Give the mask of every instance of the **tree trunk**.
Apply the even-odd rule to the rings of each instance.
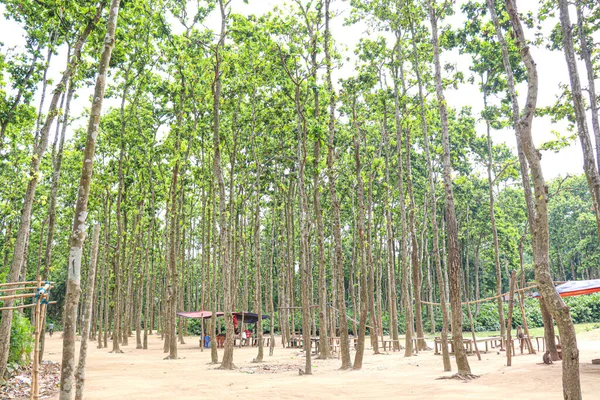
[[[401,79],[404,86],[404,78],[403,71],[396,69],[394,72],[395,77],[394,82],[394,92],[397,152],[398,166],[398,183],[401,221],[400,244],[400,262],[402,274],[401,279],[401,290],[405,314],[405,357],[411,357],[413,354],[413,340],[412,342],[414,320],[413,313],[412,300],[409,287],[410,281],[410,270],[408,248],[407,242],[409,237],[407,225],[406,209],[404,187],[404,163],[402,155],[402,133],[400,109],[400,101],[398,84],[398,80]],[[396,33],[397,40],[396,46],[398,52],[398,57],[400,57],[400,34]]]
[[[429,145],[429,141],[428,124],[425,113],[425,102],[419,62],[418,51],[416,45],[416,37],[414,24],[411,22],[411,28],[413,52],[413,60],[415,73],[417,78],[420,108],[420,115],[423,128],[424,146],[427,162],[429,186],[429,190],[431,198],[431,220],[433,240],[433,252],[435,259],[435,269],[437,276],[440,302],[440,306],[442,314],[442,330],[440,335],[442,351],[442,355],[444,371],[451,371],[451,366],[448,348],[448,331],[449,319],[446,296],[447,298],[444,276],[442,268],[439,244],[439,232],[437,212],[437,203],[432,160]]]
[[[69,400],[73,398],[75,363],[75,345],[77,310],[80,295],[81,259],[86,230],[87,207],[93,170],[93,162],[107,75],[114,44],[120,0],[112,0],[107,23],[106,33],[103,44],[103,50],[100,57],[98,71],[88,126],[81,173],[74,216],[73,229],[70,239],[70,245],[67,290],[65,302],[65,321],[63,335],[63,349],[61,369],[60,400]]]
[[[512,354],[514,349],[514,345],[512,341],[511,335],[512,323],[512,318],[514,306],[514,296],[516,280],[516,273],[514,270],[510,276],[509,308],[508,313],[506,333],[506,346],[507,364],[510,368],[512,361]]]
[[[299,267],[301,274],[301,299],[302,321],[302,334],[304,343],[305,361],[305,368],[303,373],[307,375],[312,375],[311,352],[311,339],[310,335],[311,319],[311,294],[310,280],[309,276],[310,272],[309,258],[308,225],[308,199],[306,193],[304,180],[306,160],[306,147],[307,133],[305,129],[303,104],[302,106],[299,85],[295,85],[295,102],[297,114],[297,122],[298,142],[297,146],[298,174],[299,223],[300,240],[299,263]]]
[[[380,354],[378,346],[379,328],[375,303],[375,285],[373,253],[373,221],[372,211],[373,207],[373,182],[374,178],[373,162],[371,162],[371,170],[369,174],[369,182],[366,207],[367,211],[366,243],[368,274],[368,305],[371,323],[370,334],[370,339],[374,354]],[[380,152],[376,155],[376,159],[380,157]]]
[[[492,168],[493,166],[493,153],[490,122],[486,117],[487,144],[488,160],[487,165],[488,185],[488,189],[490,205],[490,221],[492,230],[494,250],[494,261],[496,269],[496,295],[499,296],[497,299],[501,337],[506,338],[506,332],[503,308],[503,301],[501,296],[502,292],[502,281],[499,251],[498,231],[496,226],[495,211],[495,202],[493,188]],[[484,108],[487,108],[487,89],[484,89]],[[504,339],[501,342],[501,351],[504,343]]]
[[[354,155],[356,168],[358,210],[358,251],[360,259],[360,317],[358,331],[358,338],[353,368],[355,370],[360,370],[362,366],[364,351],[366,326],[368,311],[368,285],[367,276],[368,272],[367,265],[367,253],[366,246],[371,245],[366,243],[365,230],[365,204],[364,185],[362,177],[362,167],[360,154],[360,150],[362,139],[362,134],[357,120],[356,109],[356,95],[352,93],[352,117],[355,130],[353,141],[354,141]]]
[[[582,399],[579,377],[579,355],[574,328],[568,308],[555,290],[551,276],[548,260],[549,250],[549,237],[548,216],[546,187],[540,161],[541,155],[534,145],[532,135],[532,123],[536,107],[538,90],[538,78],[536,66],[526,41],[514,0],[505,0],[507,9],[522,59],[527,69],[528,85],[527,102],[521,115],[519,111],[511,65],[508,56],[507,46],[503,36],[495,12],[493,16],[497,35],[502,47],[504,67],[507,73],[509,89],[513,106],[513,116],[516,122],[515,127],[521,139],[521,145],[529,163],[534,184],[535,200],[535,217],[532,229],[533,243],[534,270],[539,291],[544,300],[557,322],[562,341],[563,351],[563,394],[565,399]],[[488,0],[488,5],[493,9],[493,4]]]
[[[392,196],[389,168],[390,161],[389,158],[389,144],[387,126],[387,109],[384,103],[384,119],[382,133],[382,138],[384,150],[385,170],[385,183],[386,189],[384,193],[385,218],[386,222],[386,258],[388,289],[387,293],[388,299],[389,327],[390,336],[393,341],[393,348],[395,352],[400,350],[398,334],[397,297],[396,286],[395,264],[394,259],[394,240],[392,216],[392,210],[390,204],[390,200]]]
[[[232,316],[233,302],[233,292],[232,294],[233,282],[232,269],[230,266],[230,250],[228,240],[229,234],[227,224],[225,188],[221,167],[220,136],[220,118],[219,113],[221,97],[221,66],[222,58],[221,51],[224,47],[227,20],[226,5],[223,0],[219,0],[219,5],[221,16],[221,28],[219,40],[216,46],[215,57],[213,88],[213,142],[214,147],[213,168],[217,180],[219,193],[219,235],[218,246],[222,271],[225,319],[226,327],[226,338],[224,352],[220,368],[230,370],[234,368],[233,359],[233,340],[234,332]]]
[[[81,334],[81,345],[78,365],[75,373],[76,387],[75,400],[83,400],[83,392],[85,381],[85,375],[87,354],[88,342],[88,335],[90,328],[92,303],[95,286],[95,275],[97,262],[100,228],[99,224],[95,224],[93,232],[92,243],[90,258],[90,264],[86,284],[86,295],[83,313],[83,328]]]
[[[459,376],[469,377],[471,373],[469,364],[463,343],[462,326],[461,281],[461,273],[460,252],[458,238],[458,230],[452,184],[452,172],[449,137],[448,119],[445,99],[442,86],[440,55],[437,27],[437,17],[434,10],[434,0],[429,1],[429,12],[432,29],[432,39],[434,54],[435,78],[435,84],[442,128],[443,172],[446,208],[446,229],[447,235],[448,265],[450,296],[450,300],[452,311],[452,335],[457,366]]]
[[[578,30],[580,45],[581,56],[585,63],[588,81],[588,91],[590,104],[592,125],[596,144],[596,159],[598,170],[600,170],[600,128],[598,100],[596,95],[595,72],[590,49],[588,42],[590,39],[587,34],[585,28],[585,20],[583,13],[582,1],[577,1],[576,4]]]
[[[331,0],[325,0],[325,41],[324,45],[327,70],[326,74],[327,90],[329,97],[328,151],[327,160],[327,166],[330,202],[331,202],[331,228],[335,243],[334,262],[332,266],[332,273],[337,275],[337,307],[339,311],[340,347],[342,364],[340,369],[347,369],[352,368],[348,338],[348,329],[346,313],[344,275],[344,258],[342,245],[341,232],[340,204],[337,196],[336,183],[336,172],[334,168],[335,148],[335,95],[332,80],[331,39],[330,22],[330,13],[329,9]]]
[[[590,138],[587,123],[585,106],[580,81],[573,41],[573,26],[571,25],[568,7],[569,4],[567,0],[558,0],[560,15],[560,22],[562,30],[562,42],[569,73],[571,92],[578,132],[582,148],[584,163],[583,167],[585,172],[591,196],[596,218],[598,239],[600,242],[600,177],[594,156],[593,145]],[[593,72],[592,73],[591,85],[594,85]]]
[[[416,220],[415,216],[416,208],[413,191],[412,178],[411,155],[410,156],[411,146],[410,128],[405,130],[406,171],[407,173],[407,189],[410,205],[408,217],[409,221],[409,230],[411,242],[412,275],[413,283],[413,294],[415,301],[415,320],[417,340],[417,350],[428,350],[429,348],[424,338],[423,320],[422,313],[421,295],[422,285],[422,270],[419,258],[419,249],[416,230]]]

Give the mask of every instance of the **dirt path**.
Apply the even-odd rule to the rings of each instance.
[[[90,344],[85,395],[87,400],[206,399],[334,399],[341,398],[364,399],[401,398],[414,399],[562,399],[560,362],[549,366],[539,364],[542,356],[517,355],[513,360],[513,366],[507,369],[505,353],[482,354],[482,362],[474,356],[469,358],[473,372],[482,376],[478,379],[467,383],[454,380],[437,380],[443,375],[440,357],[427,352],[411,358],[404,358],[402,353],[375,355],[366,350],[363,371],[338,371],[339,360],[314,360],[313,376],[298,376],[298,370],[303,364],[303,358],[297,350],[276,347],[274,357],[265,356],[265,363],[258,365],[251,362],[256,354],[256,348],[235,349],[234,360],[238,369],[234,371],[220,371],[210,364],[210,351],[200,352],[197,337],[186,338],[187,344],[179,347],[180,360],[164,360],[161,340],[155,334],[149,338],[149,350],[137,350],[131,347],[123,348],[124,354],[110,354],[107,349],[97,349],[95,341]],[[591,358],[600,358],[600,329],[578,335],[581,357],[581,376],[584,399],[596,398],[600,392],[600,365],[591,365]],[[61,338],[59,333],[46,340],[48,359],[60,361]]]

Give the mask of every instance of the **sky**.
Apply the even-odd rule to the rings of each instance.
[[[539,85],[538,107],[551,106],[559,93],[559,85],[568,83],[568,71],[563,53],[550,51],[542,47],[533,46],[531,50],[538,67]],[[333,2],[332,9],[337,15],[332,21],[332,34],[344,56],[350,57],[350,61],[344,63],[333,78],[345,78],[353,75],[353,50],[360,39],[364,37],[376,38],[381,33],[370,31],[364,22],[349,27],[343,22],[350,14],[349,1],[338,0]],[[578,140],[558,152],[543,151],[542,164],[546,180],[561,176],[583,173],[583,160],[581,147]],[[445,92],[449,106],[459,109],[466,106],[471,107],[475,116],[479,116],[483,107],[481,94],[477,86],[465,83],[458,86],[457,90],[449,89]],[[290,0],[249,0],[249,5],[240,0],[232,0],[232,12],[246,15],[253,14],[260,15],[270,11],[276,6],[285,9]],[[17,52],[24,42],[23,30],[14,22],[4,18],[4,6],[0,4],[0,40],[4,45],[3,51],[8,48],[15,47]],[[553,139],[552,130],[567,136],[566,123],[552,124],[549,117],[537,117],[533,124],[534,142],[538,145]],[[447,63],[453,64],[468,77],[471,57],[452,51],[442,53],[442,64]],[[505,143],[512,149],[516,148],[514,132],[511,128],[493,132],[493,143]],[[86,101],[91,95],[93,88],[81,91],[79,98],[72,107],[72,115],[83,115],[85,109],[89,108],[90,102]],[[57,82],[64,67],[65,49],[61,49],[50,69],[49,75]],[[465,17],[460,13],[459,8],[467,0],[456,0],[455,15],[442,23],[458,28],[464,21]],[[519,11],[523,13],[530,11],[536,12],[539,7],[538,0],[516,0]],[[217,31],[220,23],[220,15],[215,11],[204,24]],[[550,19],[545,22],[542,28],[546,36],[557,20]],[[584,67],[581,63],[579,68],[582,87],[587,87],[587,81]],[[479,120],[476,127],[478,136],[485,136],[485,123]],[[520,104],[524,104],[526,88],[523,84],[517,88],[521,99]],[[81,117],[70,126],[71,133],[79,126],[86,124]],[[108,99],[104,105],[104,109],[118,104],[118,100]],[[535,32],[526,29],[525,34],[527,38],[533,39]],[[197,2],[190,1],[191,8]],[[571,17],[573,23],[575,15],[573,11]],[[591,121],[588,121],[591,136]]]

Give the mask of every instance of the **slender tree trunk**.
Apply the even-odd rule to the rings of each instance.
[[[306,193],[304,180],[306,160],[306,142],[307,138],[306,129],[306,124],[303,107],[301,101],[300,86],[295,83],[295,100],[297,115],[298,145],[297,143],[298,175],[299,222],[300,241],[299,262],[299,266],[301,274],[301,298],[302,320],[302,334],[304,343],[305,359],[305,368],[303,373],[307,375],[312,375],[311,350],[312,347],[310,334],[311,320],[311,297],[310,275],[308,229],[308,198]]]
[[[516,128],[521,137],[521,144],[530,166],[534,185],[535,199],[535,218],[532,230],[533,242],[534,270],[539,291],[558,324],[563,346],[563,392],[564,398],[569,400],[582,398],[579,377],[579,355],[575,332],[568,308],[555,290],[551,276],[548,259],[549,251],[549,231],[546,187],[540,161],[540,153],[535,147],[532,137],[532,123],[537,102],[538,80],[536,65],[529,51],[514,0],[505,0],[507,9],[522,59],[527,69],[528,87],[526,104],[522,114],[519,113],[518,102],[514,88],[514,81],[505,42],[496,17],[493,15],[497,35],[502,46],[504,67],[507,73],[509,86],[515,117],[517,121]]]
[[[573,103],[578,132],[582,148],[584,163],[583,167],[585,172],[591,196],[596,218],[598,239],[600,242],[600,177],[594,156],[593,145],[590,137],[587,123],[585,106],[580,81],[573,41],[573,26],[571,25],[567,0],[558,0],[560,15],[560,22],[562,30],[562,40],[565,57],[568,68],[571,88],[571,95]],[[591,85],[594,85],[593,72],[592,73]]]
[[[378,346],[379,329],[375,304],[375,276],[374,278],[375,270],[373,258],[373,221],[372,211],[373,209],[373,182],[374,178],[373,163],[371,163],[371,170],[369,174],[369,182],[367,196],[367,202],[366,206],[367,212],[366,243],[368,274],[368,305],[371,324],[371,328],[369,329],[370,339],[374,354],[380,354]],[[377,158],[381,157],[379,152],[376,157]]]
[[[400,101],[398,83],[399,78],[404,85],[404,75],[402,69],[397,69],[393,71],[395,76],[394,83],[395,115],[396,129],[396,135],[398,166],[398,183],[401,221],[400,244],[400,262],[402,275],[401,278],[401,291],[405,313],[405,357],[411,357],[413,354],[413,331],[414,321],[412,301],[410,294],[410,269],[408,249],[409,232],[408,234],[404,186],[404,163],[402,155],[402,131],[400,109]],[[396,49],[399,58],[401,56],[400,43],[400,33],[396,32]]]
[[[429,349],[425,340],[424,335],[421,298],[422,282],[422,270],[419,258],[419,249],[416,230],[416,206],[413,191],[412,176],[411,157],[410,153],[411,149],[411,141],[410,130],[408,127],[405,131],[406,170],[407,174],[407,192],[409,197],[410,207],[408,216],[409,222],[409,230],[411,242],[412,275],[413,281],[413,294],[415,301],[415,318],[417,341],[417,350],[427,350]]]
[[[433,252],[435,259],[435,269],[437,276],[440,302],[440,306],[442,314],[442,328],[440,336],[444,371],[451,371],[450,357],[448,347],[448,333],[449,319],[447,303],[447,294],[441,260],[439,244],[439,231],[437,211],[437,203],[432,159],[429,144],[428,124],[425,112],[426,112],[421,75],[420,63],[416,43],[416,37],[414,23],[411,22],[411,28],[413,52],[413,60],[415,73],[417,78],[420,108],[420,116],[423,129],[424,147],[427,163],[429,186],[429,190],[431,198],[431,219],[433,242]]]
[[[120,0],[112,0],[107,23],[106,33],[103,44],[103,49],[100,59],[87,132],[86,143],[83,155],[83,161],[74,216],[73,229],[70,239],[70,248],[68,270],[67,290],[65,304],[65,320],[63,336],[63,352],[61,369],[60,400],[69,400],[73,398],[75,363],[75,332],[77,316],[77,308],[81,291],[80,285],[81,271],[81,260],[83,245],[86,234],[87,207],[93,170],[93,162],[107,75],[114,44]]]
[[[384,119],[382,133],[382,138],[384,150],[385,170],[385,179],[386,189],[384,193],[385,216],[386,222],[386,258],[388,289],[387,293],[388,299],[389,325],[390,336],[393,341],[393,347],[395,351],[399,351],[400,347],[398,339],[398,326],[396,281],[394,255],[394,238],[392,216],[392,212],[390,204],[390,198],[392,197],[389,167],[390,162],[389,158],[389,143],[387,127],[387,109],[384,103]]]
[[[221,97],[221,67],[222,57],[221,52],[224,48],[227,21],[226,6],[224,0],[219,0],[219,7],[221,15],[221,29],[219,39],[215,49],[215,56],[213,88],[213,142],[214,147],[213,168],[218,185],[219,207],[219,236],[218,245],[222,274],[224,294],[224,306],[226,329],[226,338],[224,352],[220,368],[230,370],[234,368],[233,359],[233,340],[234,332],[232,315],[233,303],[233,295],[232,291],[233,285],[233,276],[230,261],[230,252],[228,240],[227,215],[226,207],[225,186],[221,168],[220,118],[219,113]]]
[[[598,171],[600,169],[600,128],[598,100],[596,92],[594,64],[593,66],[590,47],[588,43],[590,39],[586,33],[585,24],[585,20],[583,13],[582,1],[577,1],[576,3],[578,31],[580,43],[581,56],[585,63],[588,81],[588,91],[590,104],[592,125],[596,144],[596,159]]]
[[[502,294],[502,279],[500,262],[498,232],[496,225],[495,212],[495,202],[493,188],[492,167],[493,169],[493,152],[490,121],[486,118],[487,144],[488,160],[487,165],[488,185],[488,189],[490,205],[490,221],[492,230],[494,250],[494,261],[496,269],[496,295],[499,296]],[[501,341],[501,349],[502,349],[506,335],[505,321],[504,317],[502,297],[498,297],[497,302],[500,326],[501,337],[503,338]],[[484,92],[484,107],[487,108],[487,88]]]
[[[328,175],[329,193],[332,213],[331,216],[331,228],[335,243],[334,262],[332,266],[332,273],[337,275],[337,295],[338,299],[337,306],[339,313],[340,347],[342,364],[340,369],[348,369],[352,367],[348,338],[348,329],[346,313],[344,275],[344,258],[342,245],[341,232],[340,204],[337,196],[336,181],[336,172],[334,168],[335,150],[335,95],[332,80],[331,39],[330,22],[330,6],[331,0],[325,0],[325,41],[324,45],[327,70],[326,74],[327,88],[329,99],[329,109],[327,171]]]
[[[434,0],[429,1],[429,12],[432,29],[432,39],[434,54],[435,78],[435,84],[442,128],[443,172],[446,207],[446,223],[448,258],[448,265],[450,296],[450,300],[452,311],[452,336],[454,344],[454,349],[458,372],[458,375],[467,377],[471,375],[471,371],[463,343],[462,326],[461,281],[461,273],[460,252],[458,238],[458,229],[452,184],[452,172],[449,137],[448,119],[445,99],[442,86],[441,70],[437,26],[437,18],[434,8]]]
[[[364,185],[362,177],[362,167],[360,154],[360,150],[362,139],[362,134],[357,120],[356,111],[356,95],[352,93],[352,117],[355,130],[353,141],[354,141],[354,155],[356,167],[357,190],[358,208],[358,249],[360,260],[360,268],[359,272],[360,276],[360,317],[358,331],[358,338],[353,368],[355,370],[360,370],[362,367],[364,351],[366,326],[368,311],[368,283],[367,276],[368,272],[367,265],[367,253],[366,246],[371,245],[366,243],[365,230],[365,204]]]
[[[262,315],[262,288],[261,265],[260,229],[260,195],[258,194],[260,191],[260,181],[257,174],[257,198],[256,202],[254,235],[255,259],[256,278],[255,283],[255,299],[254,304],[255,311],[258,315],[258,320],[256,324],[257,329],[258,351],[257,357],[254,360],[254,362],[263,362],[263,342]]]
[[[92,243],[90,258],[90,265],[87,276],[86,287],[86,294],[85,303],[83,311],[83,328],[81,334],[81,345],[78,365],[75,373],[76,385],[75,400],[83,400],[83,392],[85,381],[86,364],[88,343],[88,335],[90,328],[92,303],[95,286],[95,275],[97,262],[100,228],[99,224],[95,224],[93,232]]]

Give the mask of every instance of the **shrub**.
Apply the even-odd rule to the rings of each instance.
[[[30,323],[30,321],[19,312],[15,312],[13,315],[13,319],[10,337],[10,349],[8,363],[11,364],[16,364],[20,366],[30,362],[30,356],[34,345],[33,328]]]

